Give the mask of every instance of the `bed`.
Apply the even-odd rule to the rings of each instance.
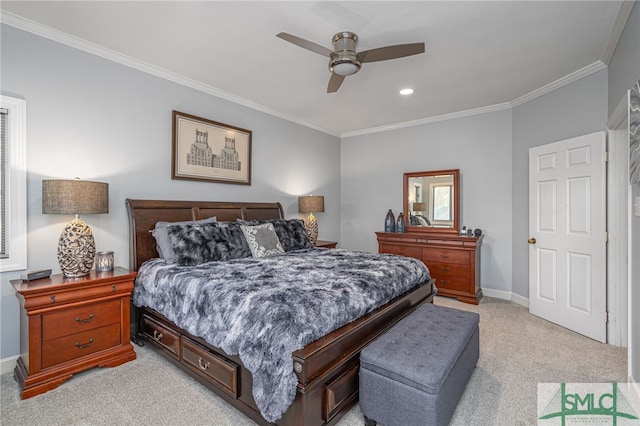
[[[178,325],[159,312],[147,306],[140,307],[132,304],[132,338],[140,345],[146,344],[259,424],[297,425],[312,425],[335,424],[358,400],[359,353],[362,348],[422,303],[432,302],[435,289],[432,278],[422,282],[368,313],[318,338],[291,352],[289,367],[294,371],[289,373],[297,380],[293,400],[282,416],[270,422],[263,417],[252,392],[254,386],[252,373],[237,354],[231,354],[200,337],[201,333],[193,333]],[[130,228],[130,267],[135,270],[144,270],[157,261],[156,241],[150,232],[159,221],[174,222],[198,220],[215,217],[217,221],[234,222],[239,219],[250,222],[284,219],[282,206],[278,203],[142,200],[126,199]],[[300,251],[306,256],[317,258],[329,257],[328,249],[309,249]],[[352,255],[346,251],[342,251],[341,257]]]

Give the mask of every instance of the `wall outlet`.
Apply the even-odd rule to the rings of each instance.
[[[635,197],[634,208],[634,215],[636,216],[640,216],[640,197]]]

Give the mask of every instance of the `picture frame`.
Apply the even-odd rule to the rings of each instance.
[[[251,185],[251,157],[252,131],[173,110],[172,115],[172,179],[176,179],[213,182],[246,185]]]

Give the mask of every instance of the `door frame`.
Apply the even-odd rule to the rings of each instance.
[[[628,307],[629,296],[628,291],[628,213],[629,209],[628,162],[628,97],[624,96],[610,117],[607,123],[607,150],[610,156],[607,165],[607,230],[609,237],[607,248],[607,310],[609,314],[609,320],[607,324],[607,343],[614,345],[627,347],[629,330],[628,323],[629,316]]]

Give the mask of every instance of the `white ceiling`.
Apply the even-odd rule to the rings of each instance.
[[[610,57],[626,15],[619,11],[631,8],[617,1],[414,1],[410,2],[326,1],[299,2],[247,1],[141,1],[72,1],[16,2],[2,0],[2,22],[37,33],[217,95],[338,136],[347,136],[476,109],[486,110],[508,106],[561,79],[602,69]],[[363,64],[361,72],[346,78],[338,93],[326,94],[329,75],[325,58],[277,38],[275,34],[284,31],[331,48],[331,35],[344,30],[356,32],[360,39],[358,51],[396,44],[426,42],[426,54],[389,61]],[[406,98],[397,93],[402,87],[413,87],[416,93]]]

